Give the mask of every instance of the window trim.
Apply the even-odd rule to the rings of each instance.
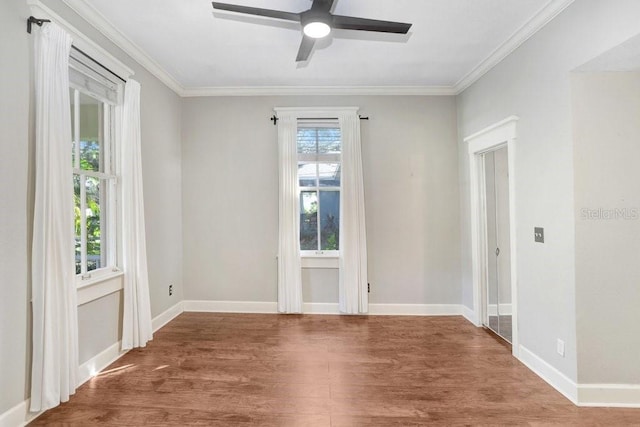
[[[119,163],[116,159],[119,133],[116,129],[116,110],[117,106],[104,99],[99,99],[71,83],[70,89],[74,91],[73,113],[74,117],[73,136],[75,163],[72,170],[73,176],[78,176],[80,181],[81,219],[81,272],[76,274],[76,286],[80,287],[87,283],[92,283],[114,271],[119,271],[119,222],[117,218],[118,206],[118,178],[117,171]],[[88,238],[86,228],[87,217],[86,209],[82,209],[82,205],[86,203],[86,181],[87,177],[95,178],[106,184],[106,207],[101,203],[101,224],[107,231],[105,240],[101,242],[101,250],[107,248],[105,259],[106,266],[92,270],[86,270],[88,259],[86,249]],[[81,94],[96,100],[102,104],[102,114],[100,127],[102,171],[85,170],[80,168],[80,134]],[[118,92],[122,91],[122,85],[118,85]]]
[[[32,15],[51,20],[66,30],[72,36],[73,45],[87,54],[125,80],[129,79],[135,74],[134,70],[118,59],[86,35],[39,0],[27,0]],[[91,280],[82,281],[82,286],[76,286],[79,305],[104,297],[123,288],[123,273],[120,269],[120,272],[106,271],[102,274],[97,275]],[[121,127],[120,113],[122,105],[115,105],[115,125],[114,130],[119,136]],[[121,265],[121,239],[117,239],[116,246],[116,265]],[[121,230],[121,220],[118,212],[115,216],[117,230]],[[120,190],[120,183],[116,181],[116,198]],[[116,173],[119,173],[119,166],[116,162]],[[121,91],[125,84],[120,84],[119,90]]]
[[[312,250],[302,250],[301,248],[300,253],[302,268],[338,268],[337,261],[340,256],[340,250],[324,250],[320,249]],[[339,153],[297,153],[297,161],[299,166],[302,163],[310,164],[312,163],[316,165],[316,178],[319,179],[319,167],[320,163],[338,163],[342,169],[342,148]],[[318,245],[321,246],[320,209],[320,191],[336,191],[340,193],[340,200],[342,197],[342,180],[340,180],[340,186],[321,186],[318,180],[314,186],[300,186],[300,180],[298,176],[297,185],[299,198],[303,192],[307,191],[311,192],[315,191],[318,195]],[[299,120],[304,118],[299,117],[297,121],[296,129],[305,128],[315,129],[316,128],[332,128],[339,127],[339,123],[337,119],[328,118],[305,122],[302,127]],[[327,262],[331,259],[335,259],[335,262]],[[300,233],[301,225],[299,225],[298,233]],[[302,215],[299,211],[298,216]],[[321,260],[316,262],[314,259]],[[300,209],[300,203],[297,208]]]
[[[298,119],[327,118],[336,118],[341,114],[357,114],[360,108],[353,106],[346,106],[342,107],[274,107],[274,111],[276,115],[292,116]],[[339,269],[339,260],[340,254],[337,256],[332,256],[332,254],[311,254],[307,255],[301,253],[300,256],[302,268],[324,268]]]

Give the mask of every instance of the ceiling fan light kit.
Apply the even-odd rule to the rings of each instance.
[[[316,40],[327,36],[334,29],[380,32],[384,33],[407,34],[412,24],[337,15],[332,14],[331,10],[335,0],[314,0],[309,10],[299,13],[259,8],[216,2],[211,2],[214,9],[291,21],[299,22],[302,26],[303,38],[297,55],[296,62],[307,61],[310,55]]]

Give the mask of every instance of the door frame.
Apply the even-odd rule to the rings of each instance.
[[[515,184],[516,180],[515,165],[515,143],[517,138],[516,127],[519,117],[511,116],[463,139],[468,145],[470,190],[471,238],[472,262],[473,294],[473,323],[477,326],[481,326],[486,315],[482,300],[488,280],[487,264],[488,260],[487,246],[486,211],[484,165],[482,154],[495,150],[504,146],[508,148],[509,196],[510,264],[512,307],[512,353],[517,359],[519,354],[517,303],[518,299],[517,286],[516,229],[517,222]]]

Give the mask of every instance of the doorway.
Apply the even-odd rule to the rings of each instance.
[[[473,311],[471,319],[475,325],[481,327],[486,326],[511,343],[512,353],[518,359],[519,353],[517,304],[516,211],[515,174],[517,116],[511,116],[463,139],[468,145],[469,167],[473,293]]]
[[[508,342],[512,342],[511,280],[510,243],[509,192],[508,157],[508,147],[504,145],[498,149],[481,154],[484,165],[484,206],[486,223],[485,227],[486,231],[487,274],[486,283],[483,289],[483,325]]]

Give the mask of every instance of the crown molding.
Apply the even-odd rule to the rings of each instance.
[[[179,83],[154,60],[139,47],[123,34],[109,21],[98,11],[84,0],[61,0],[70,8],[126,53],[177,94],[181,96],[184,89]]]
[[[74,46],[89,54],[97,61],[111,70],[121,78],[126,79],[135,74],[133,70],[106,50],[93,41],[70,23],[64,19],[51,9],[45,5],[39,0],[27,0],[27,4],[30,9],[32,14],[41,18],[46,18],[51,20],[63,28],[71,35]]]
[[[302,95],[306,96],[321,95],[348,95],[352,96],[365,95],[408,96],[452,96],[456,94],[454,88],[450,86],[252,86],[238,87],[213,87],[191,88],[184,89],[181,94],[184,97],[236,96],[279,96]]]
[[[499,46],[488,56],[455,84],[454,91],[456,95],[461,93],[497,65],[526,41],[545,26],[560,13],[576,0],[550,0],[547,4],[540,9],[534,16],[517,30],[503,43]]]
[[[96,9],[84,0],[61,0],[126,53],[177,94],[182,97],[235,96],[274,96],[301,95],[305,96],[322,95],[345,95],[349,96],[366,95],[405,96],[454,96],[461,93],[494,67],[576,0],[550,0],[535,15],[453,86],[237,86],[184,88],[180,83],[145,52],[122,33]]]

